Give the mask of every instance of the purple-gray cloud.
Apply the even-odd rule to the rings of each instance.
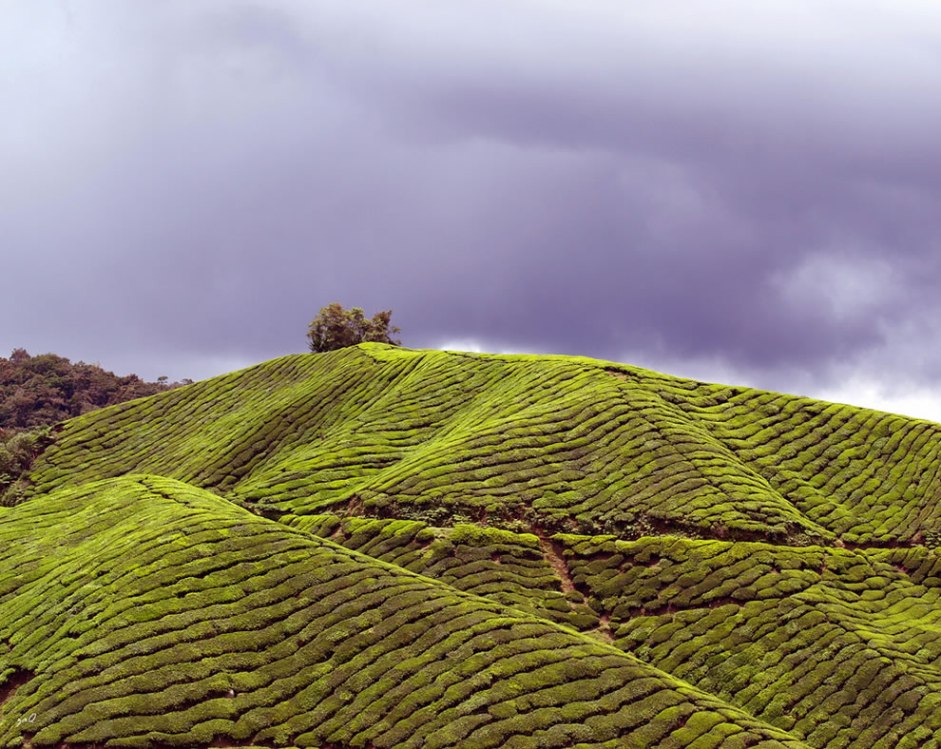
[[[17,346],[56,352],[144,375],[200,376],[303,348],[306,323],[328,301],[393,310],[407,344],[421,347],[468,339],[494,348],[582,353],[682,371],[705,361],[765,387],[794,390],[828,388],[860,372],[877,381],[930,388],[940,374],[941,269],[941,9],[928,2],[719,2],[708,5],[670,0],[645,7],[606,0],[577,4],[550,1],[358,4],[304,0],[168,2],[139,5],[89,1],[0,5],[0,229],[4,290],[0,297],[0,354]]]

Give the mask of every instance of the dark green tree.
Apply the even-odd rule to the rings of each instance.
[[[118,376],[95,365],[82,362],[73,363],[66,358],[51,353],[32,356],[23,349],[14,349],[9,358],[0,357],[0,430],[23,430],[53,424],[98,408],[157,393],[185,383],[146,383],[136,375]]]
[[[399,332],[399,328],[391,325],[391,310],[380,311],[371,318],[366,318],[364,310],[358,307],[347,309],[335,302],[322,308],[317,316],[309,323],[307,335],[310,350],[314,352],[324,352],[355,345],[364,342],[377,342],[400,346],[400,341],[391,337]]]

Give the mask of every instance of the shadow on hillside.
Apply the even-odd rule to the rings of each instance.
[[[0,715],[2,715],[5,704],[14,697],[18,689],[25,685],[35,677],[35,673],[26,669],[16,667],[11,675],[2,683],[0,683]]]

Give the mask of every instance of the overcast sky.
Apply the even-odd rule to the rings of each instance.
[[[164,0],[158,2],[0,0],[0,356],[17,347],[95,362],[120,373],[200,378],[305,348],[306,324],[331,300],[373,311],[391,307],[407,346],[585,354],[686,375],[831,398],[941,419],[941,3],[898,0],[790,0],[626,3],[621,0],[314,1]]]

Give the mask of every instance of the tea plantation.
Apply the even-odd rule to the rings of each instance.
[[[325,354],[295,355],[66,421],[33,467],[30,491],[14,506],[0,507],[0,747],[109,747],[530,748],[661,747],[701,749],[872,747],[941,748],[941,458],[941,427],[929,422],[791,396],[680,379],[620,364],[573,357],[473,355],[366,344]]]

